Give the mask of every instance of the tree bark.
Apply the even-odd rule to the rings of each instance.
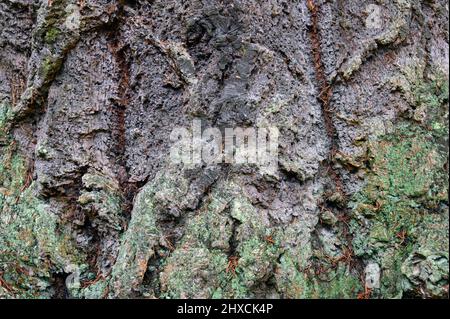
[[[448,298],[448,90],[449,14],[446,0],[333,1],[317,0],[235,0],[231,1],[201,0],[121,0],[0,0],[0,297],[5,298],[217,298]],[[229,163],[184,165],[171,160],[171,131],[181,127],[191,132],[194,121],[201,121],[202,128],[258,128],[275,127],[279,130],[277,172],[269,171],[258,165]]]

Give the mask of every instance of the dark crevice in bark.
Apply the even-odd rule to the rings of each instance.
[[[16,106],[20,99],[20,97],[24,91],[26,87],[26,76],[21,73],[22,72],[18,72],[14,74],[11,74],[9,78],[10,88],[11,103],[13,107]]]
[[[133,200],[139,189],[144,184],[140,183],[129,183],[129,174],[126,161],[126,110],[129,103],[129,85],[130,75],[129,46],[122,41],[120,28],[123,24],[126,18],[124,12],[124,5],[129,5],[130,1],[126,1],[119,6],[118,16],[108,33],[108,47],[113,56],[119,72],[119,79],[117,84],[118,88],[118,99],[114,102],[112,113],[116,125],[113,129],[116,136],[116,144],[113,152],[116,160],[117,170],[117,176],[119,185],[123,193],[124,202],[122,206],[123,214],[129,217],[133,208]]]
[[[231,235],[229,239],[229,250],[228,254],[229,258],[238,257],[237,247],[238,247],[239,242],[236,237],[237,233],[237,229],[240,224],[240,221],[230,216],[230,218],[232,222],[232,228]]]
[[[345,239],[346,245],[343,249],[343,261],[347,263],[351,269],[355,269],[360,274],[362,274],[362,261],[356,259],[354,255],[352,242],[353,238],[348,226],[349,214],[347,207],[348,197],[344,189],[342,177],[333,165],[335,157],[339,149],[338,139],[338,135],[334,124],[333,109],[330,102],[333,94],[333,88],[330,82],[327,80],[321,54],[321,40],[319,28],[319,8],[314,2],[314,0],[307,0],[307,5],[311,15],[310,37],[311,41],[311,51],[319,93],[318,98],[321,105],[323,119],[330,145],[329,154],[325,164],[325,173],[330,177],[334,184],[334,191],[330,194],[325,193],[326,198],[323,204],[335,214],[339,222],[339,228],[341,232],[341,236]],[[336,195],[339,199],[337,200],[329,200]]]
[[[161,284],[159,278],[160,273],[163,269],[160,262],[161,258],[167,258],[167,256],[165,257],[158,256],[157,251],[154,256],[148,261],[147,265],[147,269],[143,277],[142,284],[143,287],[147,287],[154,293],[154,297],[159,299],[161,296]]]
[[[53,298],[56,299],[68,299],[69,295],[69,293],[67,289],[65,281],[68,276],[68,274],[64,273],[54,273],[52,277],[54,293]]]
[[[307,4],[311,14],[311,25],[310,29],[311,47],[316,79],[319,90],[318,100],[319,99],[321,106],[323,118],[327,134],[330,144],[330,149],[327,161],[327,166],[328,173],[335,184],[336,191],[343,193],[344,191],[341,177],[332,166],[333,160],[338,150],[338,137],[336,129],[333,122],[333,110],[330,105],[330,101],[332,96],[332,87],[326,77],[325,69],[322,61],[320,43],[320,34],[318,28],[318,8],[312,0],[308,0]]]
[[[425,79],[429,74],[432,74],[431,65],[431,55],[430,48],[431,48],[430,44],[432,36],[431,27],[432,29],[432,24],[427,18],[424,10],[428,9],[432,11],[433,9],[426,3],[421,3],[413,7],[413,19],[415,19],[420,26],[422,34],[421,41],[423,42],[424,54],[425,54],[424,58],[425,64],[424,75]]]

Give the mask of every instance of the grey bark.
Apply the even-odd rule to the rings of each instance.
[[[2,172],[3,186],[0,279],[0,296],[105,298],[150,297],[320,298],[335,297],[445,297],[448,293],[448,231],[432,225],[448,223],[448,199],[429,196],[448,181],[448,62],[448,3],[439,0],[339,1],[232,0],[152,1],[55,0],[51,1],[0,0],[0,77]],[[398,239],[401,229],[386,241],[399,241],[392,247],[377,237],[373,246],[357,249],[359,237],[372,238],[377,218],[355,214],[359,196],[380,173],[373,169],[385,162],[370,153],[383,151],[383,137],[395,135],[401,122],[432,131],[438,123],[446,133],[425,138],[427,147],[408,137],[435,157],[429,157],[430,165],[412,169],[411,176],[426,176],[426,191],[410,194],[399,185],[400,201],[418,203],[412,214],[431,216],[437,220],[410,225],[420,229],[407,240],[408,248]],[[279,128],[279,175],[273,177],[253,165],[201,165],[191,168],[169,163],[170,133],[176,127],[190,127],[193,119],[201,119],[204,127],[255,127],[269,124]],[[10,252],[21,239],[9,226],[18,215],[18,226],[28,230],[33,242],[23,254]],[[12,153],[21,158],[23,175],[20,179],[4,158]],[[393,194],[378,190],[381,203],[389,202]],[[411,157],[396,172],[422,161]],[[65,280],[76,272],[80,277],[80,286]],[[14,267],[28,273],[25,285]],[[417,184],[412,177],[406,177],[403,185]],[[28,214],[42,219],[19,219]],[[55,220],[51,227],[41,220]],[[381,279],[381,286],[370,285]]]

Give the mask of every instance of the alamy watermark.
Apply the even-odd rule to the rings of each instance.
[[[202,127],[202,121],[197,119],[192,121],[192,126],[188,128],[184,127],[177,127],[172,130],[170,137],[172,143],[170,151],[170,158],[173,163],[182,163],[186,165],[196,165],[204,163],[208,165],[224,163],[229,164],[251,164],[255,165],[269,173],[275,174],[278,167],[278,144],[279,130],[275,127],[238,127],[230,128]]]

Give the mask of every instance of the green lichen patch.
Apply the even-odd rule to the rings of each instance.
[[[289,298],[311,299],[320,298],[335,298],[342,299],[355,298],[365,289],[358,272],[354,268],[355,261],[350,251],[344,244],[341,239],[344,234],[337,234],[338,229],[328,227],[323,229],[320,225],[316,225],[314,238],[307,240],[304,245],[288,247],[283,252],[277,265],[276,274],[276,280],[277,288],[284,297]],[[290,230],[291,226],[284,230],[280,240],[286,242],[293,236],[292,231],[298,229],[298,227]]]
[[[424,298],[445,297],[448,293],[449,269],[449,244],[448,240],[449,232],[449,228],[448,211],[441,215],[432,215],[426,216],[423,223],[424,227],[421,232],[417,240],[417,243],[401,266],[401,271],[407,279],[404,283],[403,289],[407,294]]]
[[[252,297],[252,292],[257,285],[265,282],[274,275],[273,270],[274,270],[276,261],[281,252],[277,235],[277,231],[266,227],[263,222],[263,217],[257,209],[243,196],[238,196],[232,202],[230,208],[230,214],[237,222],[235,233],[233,240],[237,243],[235,251],[235,255],[239,258],[237,267],[235,267],[230,292],[234,298],[245,298]]]
[[[348,264],[325,257],[319,258],[315,257],[310,260],[307,267],[300,266],[298,260],[290,251],[281,256],[277,272],[277,281],[278,289],[286,298],[307,299],[355,299],[363,289],[363,285],[360,278],[349,268]]]
[[[3,196],[0,202],[3,208],[8,207],[5,205],[13,205],[17,201],[17,197],[19,196],[21,187],[23,186],[26,176],[27,167],[25,161],[16,151],[16,144],[14,141],[10,141],[8,145],[2,148],[2,152],[0,155],[0,194]]]
[[[215,249],[210,250],[203,246],[193,246],[182,246],[174,252],[168,260],[163,272],[160,275],[161,288],[163,292],[162,297],[167,298],[210,298],[214,295],[215,287],[220,286],[220,275],[224,273],[227,263],[227,256],[222,251]]]
[[[310,230],[303,221],[281,227],[268,227],[264,224],[265,216],[241,193],[239,185],[231,183],[222,183],[213,191],[209,200],[188,222],[185,235],[175,250],[166,261],[160,277],[161,283],[162,297],[173,298],[190,298],[196,296],[207,298],[258,298],[258,291],[263,290],[265,295],[281,296],[287,298],[314,298],[324,296],[330,298],[354,298],[363,289],[360,278],[351,273],[344,262],[334,262],[330,259],[324,260],[329,266],[328,277],[323,280],[314,279],[314,274],[310,272],[313,252],[310,241]],[[305,244],[292,246],[286,243],[296,241],[295,237]]]
[[[61,32],[58,28],[54,27],[49,28],[45,34],[45,38],[44,36],[45,41],[47,44],[51,44],[55,42],[56,41],[58,37]]]
[[[3,279],[10,283],[15,288],[10,292],[12,297],[51,297],[52,293],[50,287],[53,273],[64,273],[70,265],[78,265],[82,263],[84,258],[76,249],[72,243],[70,233],[60,224],[57,216],[51,211],[50,207],[38,199],[33,192],[34,184],[25,190],[20,196],[12,202],[2,198],[2,222],[0,228],[0,267],[3,273]]]
[[[234,193],[231,187],[225,187],[214,192],[210,199],[199,211],[197,215],[189,219],[184,236],[176,249],[167,259],[160,277],[162,297],[169,298],[191,298],[200,296],[207,298],[221,294],[220,289],[221,282],[224,278],[228,261],[227,253],[230,249],[229,240],[232,234],[232,221],[227,215],[227,210]]]
[[[201,296],[207,298],[249,298],[254,297],[254,288],[259,284],[263,284],[272,277],[275,263],[279,254],[279,249],[275,237],[268,239],[271,234],[270,230],[263,226],[261,217],[257,209],[243,196],[239,186],[230,182],[219,186],[214,190],[210,199],[188,222],[185,235],[173,253],[167,260],[161,275],[162,296],[169,298],[188,298]]]
[[[355,253],[363,258],[376,261],[381,267],[381,279],[380,294],[384,297],[400,297],[406,291],[418,289],[417,280],[407,280],[405,260],[410,259],[419,253],[421,238],[436,228],[436,218],[448,218],[448,212],[443,208],[448,206],[448,173],[445,167],[447,160],[446,152],[433,133],[412,124],[400,124],[393,134],[387,135],[369,145],[370,157],[370,169],[365,188],[353,197],[353,202],[349,205],[353,208],[354,218],[350,223],[354,235],[353,244]],[[448,233],[441,232],[441,236],[433,236],[428,245],[434,254],[448,261]],[[423,279],[423,285],[430,285],[428,278],[435,276],[442,278],[423,293],[437,295],[430,291],[436,291],[448,284],[448,268],[446,275],[441,271]]]
[[[435,73],[432,80],[426,81],[419,81],[414,85],[412,90],[414,101],[415,106],[419,106],[424,104],[428,106],[433,108],[437,108],[441,107],[443,103],[447,102],[449,97],[449,82],[445,75],[439,73]]]
[[[62,58],[58,56],[48,56],[43,59],[42,65],[40,67],[40,72],[41,76],[44,80],[44,82],[50,82],[59,70],[62,65]]]
[[[12,116],[11,112],[11,108],[8,103],[4,102],[0,102],[0,146],[5,145],[9,142],[8,129],[8,124]]]
[[[92,299],[102,299],[106,298],[109,291],[109,280],[104,279],[100,279],[100,280],[80,290],[77,290],[78,294],[79,295],[75,295],[79,298]]]
[[[361,279],[348,269],[347,265],[340,263],[337,268],[332,270],[327,274],[328,280],[324,280],[319,278],[315,278],[311,279],[314,288],[310,296],[311,298],[340,299],[355,299],[363,289]]]
[[[120,231],[123,227],[124,223],[122,207],[123,201],[118,183],[113,179],[99,173],[90,172],[84,175],[82,178],[84,188],[79,197],[78,202],[85,211],[89,214],[94,214],[91,217],[93,224],[101,233],[106,233],[110,230]]]
[[[159,218],[169,211],[170,214],[178,214],[179,206],[188,191],[188,185],[187,181],[180,172],[180,171],[169,166],[165,171],[159,173],[151,182],[147,184],[141,189],[136,197],[127,231],[122,236],[117,260],[113,268],[112,273],[110,286],[112,295],[120,297],[129,297],[135,291],[139,290],[138,286],[142,283],[144,276],[148,269],[149,260],[154,256],[159,244],[163,239],[161,230],[159,226]]]
[[[449,89],[449,82],[447,78],[440,74],[436,74],[433,80],[419,82],[413,89],[414,104],[416,108],[413,117],[417,121],[423,124],[437,136],[442,137],[448,137],[448,111]]]
[[[302,299],[309,298],[307,297],[312,295],[311,291],[312,289],[308,283],[308,275],[301,270],[303,270],[299,263],[297,258],[291,252],[287,252],[282,254],[279,260],[276,276],[277,289],[281,294],[287,298]]]
[[[138,195],[132,213],[132,217],[127,230],[122,239],[117,260],[113,268],[111,284],[112,292],[119,297],[128,297],[134,287],[135,289],[141,283],[147,269],[148,260],[155,254],[154,247],[158,244],[160,233],[156,223],[156,217],[154,199],[154,188],[149,183]]]
[[[0,272],[3,279],[12,289],[3,289],[1,297],[27,297],[34,298],[51,297],[54,292],[51,287],[54,273],[70,273],[69,268],[83,263],[84,257],[73,245],[69,229],[64,226],[50,206],[36,196],[35,183],[30,184],[29,173],[27,162],[18,151],[17,143],[7,134],[4,139],[9,143],[1,147],[0,160]]]
[[[431,131],[437,136],[444,137],[448,136],[448,112],[449,90],[449,77],[438,70],[432,69],[426,77],[425,74],[425,64],[415,58],[411,63],[401,68],[399,74],[394,77],[390,80],[393,89],[400,91],[411,107],[407,113],[407,117],[412,119],[417,123]]]
[[[166,241],[160,227],[160,220],[166,217],[172,218],[179,216],[183,210],[184,205],[192,199],[192,195],[188,194],[189,184],[179,167],[173,167],[168,165],[167,169],[158,173],[156,177],[142,188],[136,197],[127,231],[122,236],[117,260],[113,268],[110,285],[112,296],[129,297],[140,289],[146,272],[154,272],[148,269],[154,267],[150,262],[157,257],[155,253],[164,254],[161,243]],[[164,263],[164,255],[160,263]]]

